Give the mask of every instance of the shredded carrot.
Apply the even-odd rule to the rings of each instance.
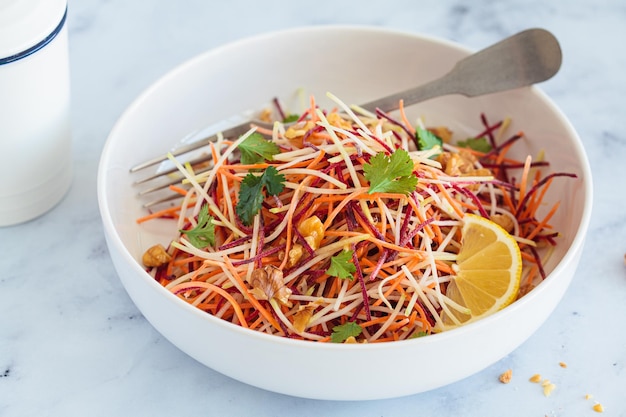
[[[160,210],[141,217],[136,220],[137,223],[142,223],[149,220],[160,218],[165,218],[170,217],[176,215],[180,211],[180,207],[176,206],[177,207],[172,207]]]
[[[325,112],[319,110],[313,95],[299,120],[297,137],[292,136],[293,129],[270,130],[257,127],[257,132],[276,140],[280,154],[243,166],[234,154],[225,154],[234,142],[227,138],[209,146],[214,169],[202,174],[199,166],[188,166],[183,183],[168,187],[188,202],[138,217],[139,224],[159,217],[187,224],[180,238],[174,238],[163,264],[150,270],[157,281],[180,298],[203,311],[240,326],[274,335],[323,342],[333,342],[340,326],[356,324],[360,332],[356,337],[360,342],[377,343],[396,341],[440,332],[444,310],[440,303],[451,303],[448,282],[457,279],[454,263],[462,242],[462,222],[466,213],[508,212],[514,219],[524,267],[522,287],[529,290],[543,271],[536,249],[555,236],[551,223],[560,205],[548,201],[552,181],[530,157],[521,162],[508,155],[521,132],[490,153],[468,149],[458,154],[471,155],[474,170],[491,165],[493,174],[454,178],[444,170],[445,157],[427,161],[432,155],[413,149],[416,128],[411,124],[402,100],[398,105],[399,125],[407,129],[386,130],[392,124],[353,115],[343,103],[337,102],[338,108]],[[376,154],[407,145],[418,187],[402,193],[393,187],[370,194],[370,177],[365,168]],[[269,185],[261,184],[248,204],[257,206],[252,224],[245,223],[241,214],[244,190],[251,194],[245,175],[260,176],[272,166],[284,179],[282,191],[270,192]],[[207,247],[193,239],[192,225],[213,230]],[[486,126],[487,135],[498,140],[504,137],[507,122]],[[202,226],[198,210],[203,203],[209,205],[210,219]],[[408,175],[391,176],[386,182],[399,182]],[[457,152],[453,144],[446,144],[444,152]],[[546,215],[539,215],[541,207],[551,207]]]
[[[415,129],[409,121],[407,117],[406,117],[404,105],[404,100],[400,99],[402,100],[399,100],[399,112],[402,120],[405,126],[409,131],[414,138],[416,132]]]

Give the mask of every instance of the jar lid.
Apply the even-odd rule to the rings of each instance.
[[[0,0],[0,59],[18,55],[36,46],[55,33],[65,14],[67,6],[67,0]]]

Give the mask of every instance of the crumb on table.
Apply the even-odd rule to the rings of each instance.
[[[513,370],[509,369],[503,373],[499,376],[499,381],[504,384],[508,384],[511,381],[512,377],[512,371]]]
[[[546,397],[551,395],[552,391],[556,388],[556,385],[552,383],[548,380],[547,379],[542,382],[543,392]]]

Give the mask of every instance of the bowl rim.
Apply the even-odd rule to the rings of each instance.
[[[352,350],[355,345],[361,350],[368,351],[372,350],[404,348],[408,344],[419,344],[436,343],[449,338],[457,338],[478,328],[489,326],[491,322],[499,320],[530,303],[546,287],[551,286],[554,280],[549,279],[551,275],[556,275],[570,263],[584,243],[585,236],[590,222],[593,197],[593,186],[590,165],[581,140],[572,124],[552,99],[537,86],[532,86],[528,89],[551,109],[571,139],[577,158],[581,163],[582,179],[585,193],[582,214],[578,228],[570,246],[551,272],[538,286],[518,300],[501,310],[487,317],[457,328],[420,338],[392,342],[348,345],[341,343],[321,343],[278,336],[248,329],[221,319],[202,311],[177,297],[154,280],[128,251],[114,225],[106,197],[107,181],[107,168],[110,164],[110,151],[120,130],[136,109],[164,84],[182,72],[213,55],[218,55],[224,50],[248,43],[292,33],[314,32],[331,30],[378,33],[408,37],[432,43],[467,54],[473,53],[473,49],[464,46],[456,42],[428,34],[366,25],[349,25],[333,24],[307,26],[270,31],[232,41],[207,50],[182,62],[166,72],[141,92],[124,110],[113,126],[108,135],[102,150],[97,175],[97,188],[98,204],[107,241],[115,246],[126,263],[131,265],[133,273],[169,300],[190,314],[230,332],[240,333],[244,336],[256,339],[265,343],[275,343],[302,348],[338,351]]]

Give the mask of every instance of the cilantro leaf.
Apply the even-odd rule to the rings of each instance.
[[[416,142],[418,150],[422,151],[431,149],[437,146],[441,147],[443,143],[442,139],[429,130],[421,128],[417,128],[415,133],[416,137]]]
[[[336,256],[331,257],[331,262],[330,266],[326,272],[329,275],[337,277],[341,279],[348,279],[353,280],[354,276],[353,275],[356,271],[356,267],[352,261],[353,251],[351,250],[344,250]]]
[[[457,146],[465,148],[469,148],[476,151],[486,153],[492,150],[492,147],[485,137],[481,137],[477,138],[469,138],[464,141],[458,141]]]
[[[242,221],[244,225],[249,226],[252,222],[254,217],[260,210],[265,197],[263,191],[264,188],[269,195],[277,195],[283,191],[285,178],[284,175],[278,173],[275,167],[269,166],[259,177],[249,172],[244,178],[241,184],[239,194],[239,199],[236,208],[236,213]]]
[[[263,182],[266,187],[268,194],[275,196],[284,190],[285,175],[279,174],[277,169],[273,166],[269,166],[264,172],[262,176]]]
[[[208,214],[208,207],[206,204],[201,207],[198,217],[197,225],[193,229],[187,230],[180,229],[179,231],[185,234],[189,240],[190,243],[197,248],[201,249],[215,244],[215,226],[213,222],[213,217]]]
[[[418,181],[417,177],[413,174],[414,165],[407,151],[401,149],[397,149],[388,157],[384,152],[380,152],[370,159],[369,163],[363,165],[364,176],[370,183],[369,195],[378,192],[387,192],[404,194],[408,194],[415,190]]]
[[[285,123],[289,123],[294,122],[298,120],[300,116],[297,114],[290,114],[286,116],[285,117],[282,122]]]
[[[354,322],[347,322],[344,324],[335,326],[332,330],[331,338],[331,342],[336,343],[341,343],[350,337],[355,337],[359,336],[362,332],[362,327]]]
[[[280,148],[273,142],[265,139],[260,133],[254,132],[243,141],[238,147],[238,148],[241,153],[241,163],[245,165],[260,163],[266,160],[273,160],[273,156],[280,153]]]

